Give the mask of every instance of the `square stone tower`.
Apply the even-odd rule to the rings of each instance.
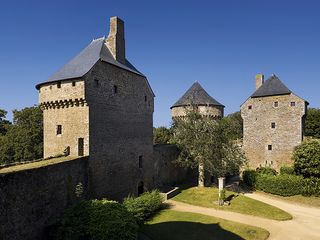
[[[40,98],[39,102],[44,115],[44,158],[61,154],[67,149],[71,156],[89,155],[89,174],[90,188],[94,197],[107,197],[113,199],[120,199],[130,194],[136,194],[150,185],[151,173],[145,170],[152,166],[153,144],[152,136],[153,124],[154,95],[146,77],[140,72],[125,58],[124,22],[117,17],[111,17],[110,22],[110,30],[108,38],[104,37],[94,40],[74,58],[46,81],[35,86],[39,91]]]
[[[269,166],[278,170],[284,165],[292,164],[291,156],[294,148],[302,142],[304,129],[304,121],[307,111],[308,102],[291,92],[280,80],[277,76],[273,75],[265,82],[262,74],[256,75],[256,90],[246,101],[241,107],[241,115],[243,119],[243,148],[248,158],[250,167],[255,168]]]

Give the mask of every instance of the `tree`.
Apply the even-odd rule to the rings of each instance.
[[[153,140],[154,144],[169,144],[171,141],[173,135],[171,129],[169,129],[165,127],[160,127],[156,128],[153,128]]]
[[[226,127],[228,127],[229,135],[230,138],[234,140],[241,139],[243,138],[243,120],[241,116],[241,114],[238,110],[238,112],[232,113],[222,119],[226,122],[225,123]]]
[[[43,153],[43,131],[42,114],[41,110],[37,107],[32,107],[28,108],[25,108],[19,111],[15,110],[13,112],[13,124],[7,126],[6,130],[6,134],[0,137],[0,163],[20,162],[21,161],[33,160],[41,158]]]
[[[295,172],[298,174],[308,178],[311,177],[315,177],[320,178],[320,140],[311,140],[303,143],[295,149],[293,154],[294,166]]]
[[[199,186],[204,186],[204,181],[205,171],[208,171],[212,175],[219,177],[224,177],[229,174],[233,174],[238,171],[241,166],[245,163],[246,159],[241,149],[232,139],[230,135],[227,121],[218,121],[208,117],[202,116],[198,113],[194,111],[189,111],[185,117],[173,119],[173,139],[179,148],[181,152],[177,161],[178,164],[194,168],[198,167],[199,172],[198,183]]]
[[[6,120],[7,111],[6,111],[2,109],[0,109],[0,137],[1,135],[5,135],[5,134],[7,131],[7,129],[6,129],[8,125],[12,124],[11,123],[10,121]]]
[[[320,109],[314,108],[309,108],[308,111],[307,118],[306,116],[305,134],[307,136],[311,136],[313,137],[320,138]]]

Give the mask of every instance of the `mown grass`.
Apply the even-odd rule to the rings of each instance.
[[[236,212],[249,215],[257,216],[270,219],[277,220],[289,220],[293,217],[288,213],[280,209],[265,203],[246,197],[242,195],[238,195],[234,192],[226,191],[226,196],[227,198],[232,195],[236,196],[229,202],[232,203],[228,206],[219,206],[216,202],[218,199],[218,189],[213,187],[209,187],[201,188],[197,187],[193,187],[184,190],[178,195],[173,198],[173,200],[182,202],[187,203],[193,205],[211,208],[228,211]]]
[[[264,229],[217,218],[200,214],[185,212],[179,212],[171,210],[163,210],[143,226],[140,231],[142,232],[153,240],[217,240],[226,239],[231,240],[248,239],[263,240],[268,238],[269,232]]]

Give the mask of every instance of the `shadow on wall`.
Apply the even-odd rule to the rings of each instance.
[[[239,236],[220,227],[219,223],[215,224],[205,224],[193,222],[188,222],[179,221],[175,222],[168,222],[160,223],[149,225],[143,228],[143,232],[147,235],[154,240],[168,240],[166,239],[182,240],[186,239],[191,240],[207,239],[214,240],[222,239],[235,240],[242,240],[243,238]]]

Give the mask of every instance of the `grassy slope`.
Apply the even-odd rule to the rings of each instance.
[[[141,231],[154,240],[207,240],[226,239],[231,240],[248,239],[263,240],[268,238],[269,232],[263,229],[229,221],[218,218],[193,213],[179,212],[171,210],[163,210],[146,224],[146,225],[142,227]]]
[[[227,206],[219,206],[215,203],[218,198],[218,188],[202,188],[194,187],[182,191],[180,194],[173,198],[174,200],[190,204],[199,206],[206,207],[235,212],[267,218],[277,220],[289,220],[293,217],[288,213],[280,209],[259,201],[240,195],[237,196],[231,200],[231,205]],[[227,191],[225,196],[227,197],[235,193]]]

